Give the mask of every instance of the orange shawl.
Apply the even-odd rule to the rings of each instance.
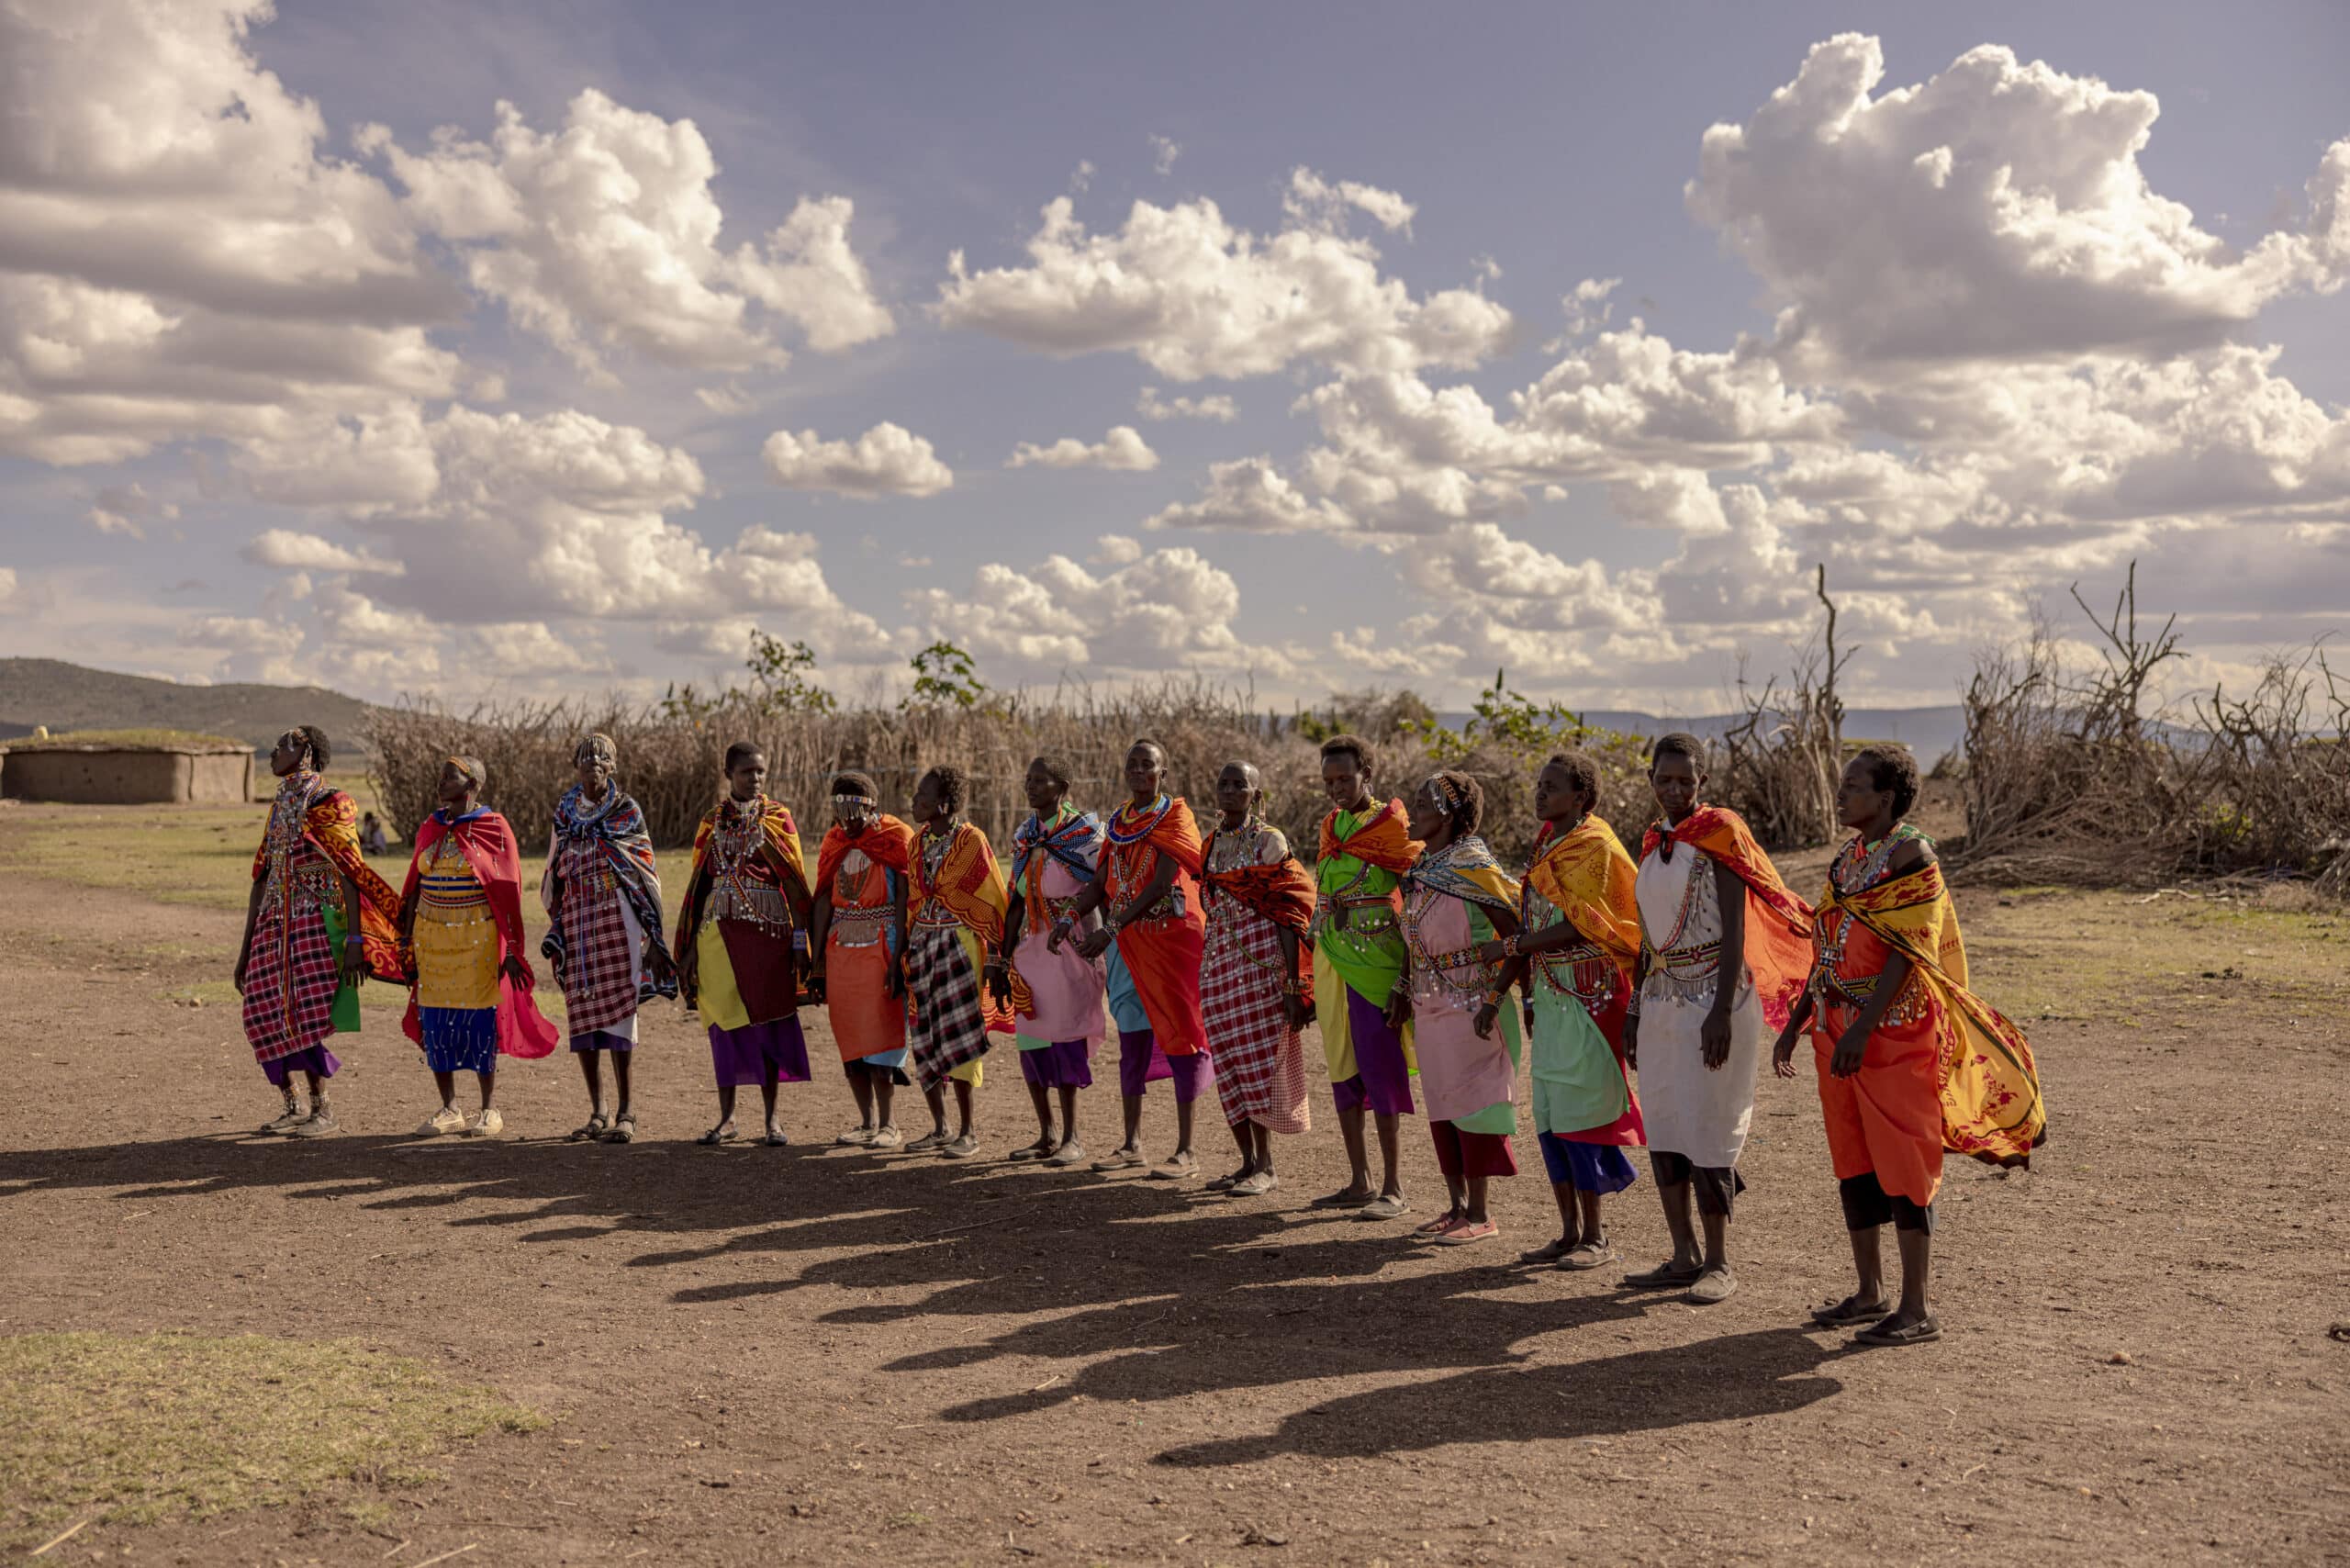
[[[1186,801],[1172,797],[1143,833],[1139,831],[1146,819],[1128,802],[1113,814],[1105,828],[1112,849],[1132,846],[1139,841],[1173,858],[1179,868],[1178,882],[1196,879],[1203,868],[1203,847],[1195,819]]]
[[[1690,846],[1731,869],[1747,887],[1744,959],[1752,974],[1766,1021],[1773,1029],[1782,1029],[1807,981],[1814,956],[1811,907],[1789,890],[1740,817],[1724,807],[1700,806],[1669,834],[1675,844]],[[1642,860],[1661,848],[1668,830],[1652,823],[1643,837]]]
[[[1583,940],[1598,947],[1619,969],[1630,972],[1642,943],[1635,887],[1638,870],[1610,825],[1594,813],[1561,835],[1547,823],[1538,836],[1536,854],[1526,879],[1529,887],[1556,909]]]
[[[934,884],[930,878],[923,854],[911,857],[909,907],[919,908],[933,897],[940,900],[990,951],[1001,943],[1009,901],[1008,885],[983,831],[965,821],[952,827],[952,839]]]
[[[806,871],[800,841],[790,811],[780,801],[762,796],[758,798],[763,830],[768,846],[789,872],[806,886]],[[711,809],[700,821],[694,841],[691,876],[698,878],[708,875],[711,840],[715,836],[721,814],[729,802],[744,809],[752,803],[726,801]],[[680,936],[681,943],[691,939],[690,930]]]
[[[1230,896],[1259,916],[1299,936],[1298,972],[1309,1007],[1313,1003],[1311,944],[1307,937],[1317,906],[1317,887],[1315,879],[1292,855],[1277,865],[1250,864],[1226,872],[1204,868],[1200,880],[1203,900],[1215,895]],[[1211,865],[1213,847],[1218,830],[1212,830],[1203,846],[1203,868]]]
[[[2001,1166],[2028,1166],[2030,1152],[2045,1140],[2046,1117],[2033,1053],[2020,1028],[1967,989],[1968,965],[1959,923],[1938,864],[1929,864],[1853,893],[1840,893],[1831,877],[1823,893],[1819,911],[1840,910],[1912,963],[1913,982],[1927,987],[1939,1004],[1938,1066],[1945,1148]]]
[[[916,830],[900,819],[885,813],[875,816],[861,834],[852,839],[837,823],[827,830],[821,843],[814,887],[819,892],[830,889],[842,862],[852,849],[862,851],[871,859],[902,875],[907,873]]]
[[[1335,808],[1323,818],[1318,835],[1317,858],[1325,861],[1341,854],[1399,875],[1411,869],[1423,851],[1424,846],[1409,838],[1407,829],[1408,811],[1401,798],[1392,800],[1357,825],[1355,831],[1343,841],[1337,839],[1335,828],[1338,812]]]
[[[408,984],[409,978],[397,927],[401,897],[363,859],[358,836],[358,813],[352,797],[344,791],[320,786],[305,811],[303,837],[358,890],[357,910],[365,963],[371,976],[386,983]],[[266,833],[252,865],[252,880],[259,881],[267,876],[269,851]],[[343,955],[334,954],[338,965]]]

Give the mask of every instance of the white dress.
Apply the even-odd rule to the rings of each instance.
[[[1670,862],[1651,853],[1639,866],[1636,891],[1645,942],[1653,956],[1639,999],[1638,1082],[1650,1150],[1679,1154],[1703,1169],[1735,1166],[1750,1129],[1766,1026],[1751,972],[1738,959],[1739,991],[1729,1017],[1731,1044],[1729,1058],[1718,1070],[1707,1068],[1699,1031],[1715,1001],[1722,930],[1714,860],[1685,843],[1676,846]]]

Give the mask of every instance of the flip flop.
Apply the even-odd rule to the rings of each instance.
[[[1871,1347],[1894,1348],[1926,1344],[1939,1341],[1942,1332],[1935,1319],[1929,1317],[1914,1323],[1886,1329],[1883,1323],[1853,1335],[1853,1343]]]
[[[738,1131],[730,1126],[724,1126],[714,1127],[697,1140],[698,1145],[705,1147],[715,1147],[737,1140],[739,1137]]]
[[[1378,1195],[1374,1191],[1365,1191],[1358,1193],[1349,1189],[1341,1190],[1310,1200],[1307,1207],[1317,1209],[1359,1209],[1374,1202]]]
[[[1818,1327],[1832,1328],[1881,1320],[1890,1313],[1890,1304],[1881,1297],[1873,1303],[1863,1303],[1855,1294],[1829,1305],[1814,1309],[1809,1314],[1810,1320]]]
[[[1625,1275],[1621,1282],[1625,1288],[1639,1290],[1680,1288],[1693,1285],[1705,1272],[1700,1265],[1678,1269],[1670,1260],[1652,1269]]]

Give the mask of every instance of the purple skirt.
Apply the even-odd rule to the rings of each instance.
[[[261,1065],[267,1080],[272,1085],[283,1089],[289,1085],[295,1074],[315,1072],[322,1079],[331,1078],[340,1068],[339,1058],[322,1043],[285,1056],[264,1061]]]
[[[1042,1047],[1022,1048],[1018,1053],[1024,1082],[1037,1087],[1091,1088],[1092,1081],[1088,1042],[1081,1040],[1057,1042]]]
[[[1120,1031],[1120,1080],[1122,1095],[1128,1098],[1143,1098],[1149,1081],[1172,1079],[1178,1102],[1193,1102],[1213,1081],[1214,1069],[1212,1057],[1206,1050],[1171,1057],[1158,1047],[1152,1031]]]
[[[1381,1009],[1348,987],[1347,992],[1349,1030],[1355,1056],[1356,1076],[1332,1085],[1335,1107],[1342,1113],[1366,1107],[1375,1114],[1415,1114],[1408,1064],[1404,1052],[1401,1033],[1389,1025]]]
[[[730,1031],[712,1025],[709,1029],[716,1083],[721,1087],[808,1081],[811,1077],[802,1029],[796,1013],[776,1020]]]

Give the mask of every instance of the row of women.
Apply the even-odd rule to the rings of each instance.
[[[540,882],[553,960],[592,1110],[573,1138],[628,1142],[638,1131],[629,1073],[640,1005],[676,995],[707,1022],[721,1110],[703,1144],[734,1141],[736,1089],[761,1088],[767,1143],[781,1145],[777,1087],[811,1077],[799,1008],[824,1005],[859,1117],[841,1145],[964,1159],[979,1151],[973,1113],[991,1047],[1013,1044],[1040,1130],[1010,1159],[1183,1181],[1197,1173],[1192,1112],[1213,1084],[1239,1160],[1209,1188],[1245,1198],[1277,1189],[1273,1137],[1310,1126],[1303,1029],[1316,1022],[1351,1179],[1311,1205],[1387,1221],[1410,1211],[1400,1172],[1400,1118],[1425,1110],[1449,1202],[1415,1234],[1450,1246],[1494,1238],[1489,1182],[1515,1175],[1520,1072],[1562,1230],[1521,1260],[1583,1271],[1617,1261],[1605,1202],[1639,1180],[1627,1150],[1645,1146],[1673,1249],[1624,1282],[1711,1305],[1736,1290],[1729,1242],[1765,1039],[1783,1078],[1807,1029],[1858,1283],[1812,1316],[1873,1345],[1930,1342],[1930,1238],[1945,1148],[2019,1166],[2045,1135],[2036,1067],[2020,1031],[1968,991],[1964,944],[1929,838],[1903,820],[1919,792],[1915,760],[1890,747],[1860,751],[1842,776],[1837,811],[1852,833],[1816,905],[1793,894],[1738,815],[1705,801],[1704,745],[1678,734],[1654,743],[1649,778],[1660,812],[1634,857],[1596,812],[1597,768],[1579,753],[1551,756],[1536,782],[1539,835],[1523,877],[1510,875],[1482,838],[1483,790],[1466,773],[1438,772],[1402,799],[1375,794],[1373,748],[1348,735],[1321,746],[1328,809],[1310,871],[1259,812],[1263,792],[1246,761],[1221,770],[1209,829],[1164,788],[1165,751],[1138,740],[1125,761],[1129,799],[1105,821],[1072,803],[1069,768],[1036,758],[1007,869],[963,809],[965,778],[946,766],[922,777],[908,822],[885,812],[871,778],[839,774],[811,879],[790,811],[765,792],[766,761],[747,744],[728,752],[725,794],[700,823],[672,946],[652,848],[607,736],[581,742]],[[453,756],[397,894],[360,859],[350,798],[321,781],[327,741],[305,728],[281,738],[272,761],[281,784],[260,855],[239,980],[253,1048],[285,1107],[267,1130],[308,1138],[331,1132],[330,1034],[356,1026],[354,985],[369,974],[411,989],[406,1028],[437,1079],[442,1105],[420,1133],[494,1134],[497,1058],[549,1054],[557,1036],[537,1009],[521,932],[520,854],[505,819],[481,805],[482,765]],[[1079,1098],[1113,1037],[1124,1123],[1119,1145],[1093,1159],[1079,1139]],[[1155,1166],[1140,1148],[1143,1102],[1157,1081],[1171,1085],[1178,1146]],[[910,1140],[895,1124],[895,1090],[921,1091],[932,1126]],[[1898,1302],[1888,1296],[1878,1243],[1892,1223],[1904,1271]],[[457,1073],[479,1076],[478,1117],[455,1108]],[[618,1104],[607,1116],[602,1059],[612,1064]]]

